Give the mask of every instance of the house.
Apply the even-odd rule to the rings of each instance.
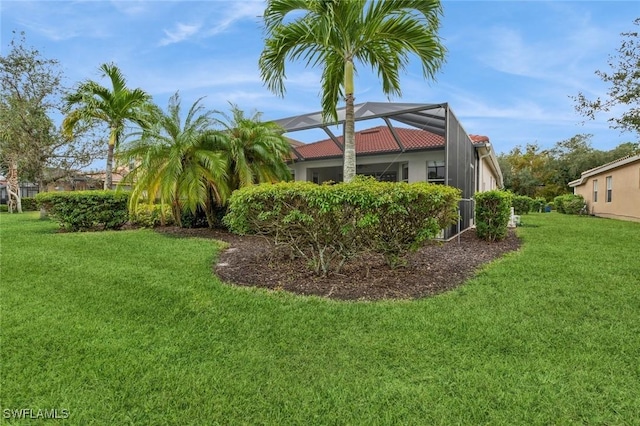
[[[369,102],[355,105],[356,123],[367,120],[377,120],[379,125],[356,131],[356,174],[373,176],[380,180],[400,182],[429,182],[454,186],[462,190],[461,213],[461,230],[472,226],[474,213],[473,197],[476,192],[502,188],[502,174],[494,151],[488,137],[467,134],[447,104],[380,103]],[[334,135],[330,127],[344,123],[344,108],[338,110],[338,123],[324,124],[320,112],[275,120],[288,133],[312,129],[323,129],[328,138],[313,143],[292,145],[293,160],[290,166],[295,180],[322,183],[328,181],[342,182],[343,152],[343,137]]]
[[[583,196],[586,202],[589,213],[596,216],[633,221],[640,221],[640,154],[627,156],[595,168],[582,172],[581,177],[568,185],[573,188],[574,194]]]

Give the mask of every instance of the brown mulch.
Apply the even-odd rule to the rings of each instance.
[[[394,269],[388,268],[381,257],[372,256],[344,266],[340,274],[332,274],[326,277],[318,277],[306,267],[304,259],[290,260],[286,257],[275,255],[271,245],[266,238],[254,236],[240,236],[216,229],[183,229],[175,227],[164,227],[157,231],[177,236],[189,236],[218,239],[228,243],[229,247],[220,254],[217,264],[212,269],[223,281],[243,286],[255,286],[307,295],[316,295],[333,299],[348,300],[413,299],[434,295],[457,287],[473,275],[483,265],[509,252],[519,250],[520,241],[512,229],[503,241],[489,243],[479,239],[472,228],[459,237],[448,242],[431,242],[409,257],[407,266]]]

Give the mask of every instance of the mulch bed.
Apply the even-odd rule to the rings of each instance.
[[[407,266],[394,269],[388,268],[381,257],[371,256],[344,266],[340,274],[334,274],[324,277],[317,276],[307,268],[303,259],[291,260],[284,256],[276,255],[269,241],[263,237],[235,235],[224,231],[212,229],[183,229],[175,227],[163,227],[157,231],[177,236],[211,238],[227,242],[230,246],[220,254],[217,264],[212,269],[222,280],[236,285],[262,287],[274,290],[282,290],[304,295],[315,295],[334,299],[348,300],[414,299],[434,295],[457,287],[474,274],[480,266],[520,247],[520,241],[514,231],[510,231],[506,239],[492,244],[479,239],[472,228],[460,235],[460,243],[457,239],[447,242],[431,242],[409,257]]]

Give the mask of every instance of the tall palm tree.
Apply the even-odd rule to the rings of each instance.
[[[323,94],[321,104],[325,121],[337,121],[336,108],[339,96],[345,96],[344,162],[344,180],[349,182],[355,174],[354,76],[357,62],[370,67],[380,76],[384,95],[401,95],[399,71],[405,69],[409,62],[409,54],[415,54],[421,62],[425,78],[432,79],[444,61],[445,49],[437,35],[442,8],[439,0],[268,0],[264,16],[267,37],[259,61],[261,76],[270,90],[279,95],[284,95],[285,64],[287,60],[304,60],[308,66],[322,65],[323,69],[321,85]]]
[[[213,112],[205,110],[199,99],[191,106],[183,122],[181,116],[180,96],[177,92],[170,98],[166,114],[160,111],[155,125],[140,132],[138,139],[133,140],[122,154],[123,158],[136,165],[124,180],[133,186],[129,207],[131,211],[135,211],[138,204],[144,199],[153,204],[157,197],[162,205],[170,205],[175,221],[181,226],[182,214],[186,212],[195,215],[198,209],[205,212],[210,226],[214,225],[213,206],[223,204],[230,194],[226,173],[227,165],[225,156],[214,148],[223,143],[220,133],[212,130],[215,123]]]
[[[104,189],[111,189],[114,152],[120,145],[127,123],[134,123],[142,126],[146,125],[145,117],[149,117],[149,110],[151,106],[151,96],[141,88],[131,89],[127,87],[125,78],[120,70],[115,64],[110,63],[99,66],[103,78],[107,77],[111,83],[111,88],[107,88],[92,80],[87,80],[80,83],[76,91],[65,97],[68,113],[62,123],[63,131],[68,137],[72,137],[75,129],[79,122],[101,122],[109,127],[109,134]]]
[[[231,104],[231,114],[217,112],[223,118],[215,120],[222,128],[221,135],[215,148],[227,157],[229,187],[234,190],[257,183],[272,182],[290,179],[291,174],[285,162],[290,159],[291,147],[288,141],[282,134],[282,129],[273,122],[261,122],[261,113],[257,112],[248,117],[235,105]]]

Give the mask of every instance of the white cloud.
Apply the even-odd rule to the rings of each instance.
[[[220,11],[222,18],[215,22],[207,33],[207,36],[212,36],[224,32],[234,24],[239,21],[247,19],[257,20],[263,14],[265,6],[264,2],[252,0],[254,1],[238,1],[232,3],[230,8]]]
[[[159,43],[160,46],[165,46],[171,44],[180,42],[185,40],[189,38],[198,32],[201,28],[201,24],[189,24],[177,23],[174,30],[164,30],[166,37],[162,39]]]
[[[120,12],[130,16],[140,15],[147,12],[148,7],[151,6],[151,2],[142,0],[111,0],[111,4]]]

